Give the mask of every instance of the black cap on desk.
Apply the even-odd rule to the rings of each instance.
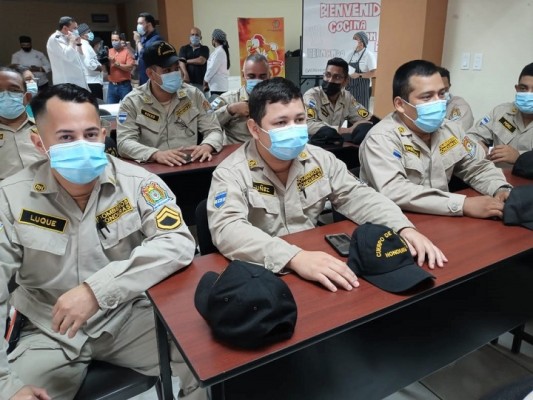
[[[416,265],[406,242],[392,229],[382,225],[366,223],[355,230],[352,236],[348,260],[349,267],[359,276],[376,286],[388,292],[397,293],[405,291],[428,279],[435,279],[433,275]]]
[[[513,188],[504,204],[503,219],[505,225],[520,225],[532,230],[533,230],[533,185],[517,186]]]
[[[195,293],[195,307],[210,326],[215,337],[237,347],[256,348],[290,338],[293,334],[297,317],[297,308],[292,294],[285,282],[270,271],[261,266],[241,261],[232,261],[220,275],[214,272],[208,272],[201,278]]]

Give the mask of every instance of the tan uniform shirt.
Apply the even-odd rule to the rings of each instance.
[[[364,120],[370,120],[372,115],[364,106],[357,102],[350,92],[343,89],[334,106],[330,101],[321,87],[315,87],[310,89],[304,94],[303,98],[307,113],[307,122],[309,134],[313,135],[321,128],[325,126],[331,127],[337,130],[347,120],[349,125]]]
[[[472,128],[467,131],[468,136],[482,142],[488,146],[492,143],[493,146],[502,144],[511,146],[517,150],[521,154],[527,151],[533,150],[533,122],[525,126],[520,112],[513,103],[505,103],[496,107],[488,114],[475,124]],[[499,163],[498,166],[510,166],[506,163]]]
[[[462,97],[456,96],[452,96],[450,100],[447,104],[446,111],[446,118],[452,121],[457,121],[461,124],[462,128],[466,131],[472,127],[474,123],[474,119],[472,111],[469,105]]]
[[[88,337],[96,338],[104,332],[114,335],[129,316],[133,301],[146,298],[144,291],[167,276],[189,264],[193,258],[195,243],[183,220],[173,194],[160,178],[142,169],[108,155],[109,164],[99,178],[84,212],[52,176],[49,161],[39,162],[2,182],[0,188],[0,321],[5,322],[7,308],[5,292],[11,275],[16,273],[16,280],[19,286],[12,295],[12,304],[42,331],[57,341],[70,358],[75,358]],[[100,308],[72,339],[51,330],[52,309],[58,297],[84,282],[89,285],[94,293]],[[0,358],[0,393],[13,393],[24,384],[9,368],[5,352]],[[97,218],[105,221],[105,227],[97,228]]]
[[[7,126],[0,123],[0,180],[4,179],[8,177],[39,160],[47,158],[36,149],[31,140],[31,134],[34,124],[28,119],[17,129]]]
[[[309,144],[291,165],[286,186],[281,182],[258,154],[254,139],[239,148],[221,163],[214,172],[207,203],[208,219],[213,242],[222,254],[231,259],[238,259],[262,264],[271,271],[279,272],[301,249],[277,237],[315,227],[327,200],[342,214],[360,224],[371,222],[385,224],[396,230],[413,226],[397,206],[349,173],[345,165],[331,153]]]
[[[373,187],[388,197],[404,210],[425,213],[444,215],[462,215],[465,195],[448,192],[448,183],[454,174],[481,193],[492,196],[499,187],[508,184],[501,170],[497,168],[489,161],[481,156],[483,151],[477,143],[467,138],[458,123],[445,120],[441,128],[431,135],[431,147],[427,146],[423,140],[409,130],[395,112],[388,115],[371,129],[360,147],[359,154],[361,164],[360,177]]]
[[[220,126],[215,116],[207,112],[211,107],[201,92],[193,86],[184,83],[182,87],[172,99],[167,109],[152,96],[149,82],[133,90],[122,100],[117,119],[117,132],[118,150],[120,155],[141,162],[146,162],[157,150],[165,150],[178,148],[182,146],[191,146],[199,144],[209,144],[218,152],[222,147],[223,138]],[[201,143],[198,139],[198,134],[202,138]]]
[[[236,115],[231,115],[228,110],[229,103],[230,104],[241,102],[248,102],[249,97],[245,87],[241,87],[240,89],[227,92],[216,98],[211,104],[211,108],[214,112],[225,134],[224,140],[224,144],[243,143],[249,140],[251,136],[247,126],[247,118],[240,117]]]

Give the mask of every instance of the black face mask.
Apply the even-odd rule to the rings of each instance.
[[[22,50],[26,52],[29,52],[33,49],[30,47],[22,47]]]
[[[322,88],[326,94],[328,96],[332,96],[336,95],[340,92],[342,88],[340,83],[336,83],[325,81],[323,80],[322,84]]]

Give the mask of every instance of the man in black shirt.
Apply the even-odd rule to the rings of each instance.
[[[179,51],[180,67],[185,82],[195,86],[203,92],[203,82],[207,67],[206,63],[209,56],[209,48],[201,43],[202,38],[200,29],[193,27],[190,34],[190,43],[181,47]]]

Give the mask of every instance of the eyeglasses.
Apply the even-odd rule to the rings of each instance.
[[[345,79],[345,77],[344,75],[336,74],[332,74],[328,72],[325,72],[323,75],[324,78],[328,80],[339,81],[341,81]]]

